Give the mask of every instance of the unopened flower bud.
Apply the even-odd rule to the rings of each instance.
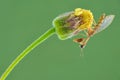
[[[91,26],[93,22],[93,17],[92,13],[88,10],[83,9],[79,8],[78,8],[73,11],[65,13],[57,17],[53,20],[53,26],[55,27],[56,31],[57,34],[60,39],[63,40],[70,38],[78,34],[79,32],[88,28],[91,27]]]

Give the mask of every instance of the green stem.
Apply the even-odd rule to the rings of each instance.
[[[5,80],[10,73],[19,62],[31,51],[41,43],[47,39],[49,37],[55,33],[55,28],[52,28],[50,29],[45,33],[37,39],[30,45],[19,55],[18,56],[9,66],[6,70],[2,75],[0,79],[1,80]]]

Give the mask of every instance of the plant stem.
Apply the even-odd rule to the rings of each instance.
[[[2,75],[0,79],[1,80],[5,80],[10,73],[21,60],[31,51],[41,43],[47,39],[48,37],[52,36],[55,32],[55,28],[52,28],[50,29],[45,33],[37,39],[31,44],[19,55],[18,56],[9,66],[6,70]]]

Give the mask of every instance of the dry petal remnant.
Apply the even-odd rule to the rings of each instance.
[[[81,30],[87,29],[91,27],[93,23],[93,15],[91,11],[90,10],[80,9],[82,8],[79,8],[75,9],[74,15],[80,17],[82,17],[82,21],[79,23],[84,23],[77,27]]]

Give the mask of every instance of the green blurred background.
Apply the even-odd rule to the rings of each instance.
[[[72,38],[64,41],[59,40],[56,35],[53,36],[46,40],[46,41],[36,48],[19,63],[7,78],[6,80],[120,80],[120,35],[120,0],[59,0],[24,0],[0,0],[0,75],[3,75],[2,74],[8,66],[26,47],[37,38],[50,28],[52,27],[52,20],[57,16],[62,13],[67,12],[79,7],[86,9],[90,9],[93,13],[96,20],[98,20],[99,16],[103,13],[116,15],[116,16],[112,24],[104,31],[96,35],[92,38],[91,39],[84,50],[84,57],[80,57],[80,49],[77,44],[72,42]]]

